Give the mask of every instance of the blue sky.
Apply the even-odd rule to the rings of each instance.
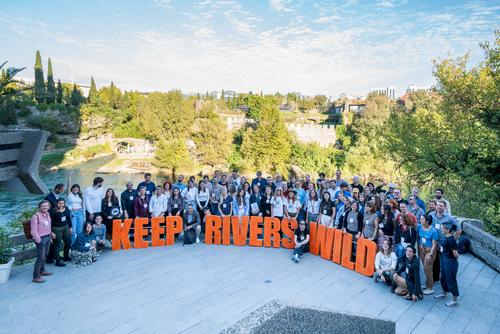
[[[395,86],[397,93],[402,93],[408,85],[429,86],[433,84],[432,59],[459,56],[470,51],[471,63],[477,63],[483,56],[479,42],[493,39],[495,28],[500,28],[500,1],[381,0],[371,1],[301,1],[277,0],[263,1],[209,0],[194,1],[168,0],[104,0],[86,1],[46,0],[3,0],[0,15],[0,54],[12,66],[27,66],[21,77],[32,78],[35,50],[40,49],[45,65],[47,57],[52,58],[55,78],[87,85],[92,74],[98,86],[107,85],[112,80],[121,88],[145,91],[179,89],[187,92],[221,90],[283,92],[298,91],[310,95],[318,93],[335,96],[341,93],[364,95],[373,88]]]

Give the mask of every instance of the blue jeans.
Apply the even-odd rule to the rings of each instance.
[[[83,225],[85,220],[85,216],[82,208],[78,210],[71,210],[72,231],[71,239],[73,244],[76,239],[77,235],[83,231]]]

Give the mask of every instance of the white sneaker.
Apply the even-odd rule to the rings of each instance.
[[[421,292],[425,295],[429,295],[434,293],[434,290],[433,289],[429,289],[427,288],[425,289]]]
[[[452,299],[448,301],[445,305],[449,307],[456,306],[458,306],[458,301],[452,298]]]
[[[196,243],[200,243],[200,240],[198,236],[196,239]]]
[[[298,261],[298,254],[295,254],[293,258],[293,261],[297,263]]]
[[[437,299],[442,299],[446,298],[447,294],[443,293],[442,293],[435,295],[434,298]]]

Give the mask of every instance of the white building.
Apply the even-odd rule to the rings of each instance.
[[[390,86],[386,88],[380,88],[372,89],[372,92],[387,96],[390,99],[395,99],[395,87],[391,86]]]

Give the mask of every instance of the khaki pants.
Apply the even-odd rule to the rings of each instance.
[[[433,289],[433,264],[435,260],[435,256],[430,256],[431,248],[422,246],[419,246],[419,256],[421,260],[426,278],[426,287],[429,289]]]

